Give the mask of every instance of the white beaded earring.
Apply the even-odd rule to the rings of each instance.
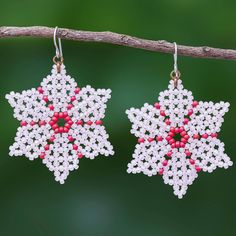
[[[20,156],[24,155],[30,160],[41,158],[43,163],[47,166],[49,170],[54,172],[55,180],[63,184],[70,171],[78,168],[80,159],[84,157],[93,159],[100,154],[107,156],[114,154],[112,146],[108,140],[108,136],[102,123],[106,107],[106,103],[111,97],[111,89],[98,89],[96,90],[89,85],[80,89],[74,79],[67,75],[65,69],[60,38],[57,37],[57,26],[54,31],[54,42],[56,50],[56,55],[53,59],[54,64],[50,75],[43,79],[41,86],[36,89],[32,88],[21,93],[10,92],[6,97],[11,105],[14,109],[14,117],[20,121],[21,125],[17,130],[15,141],[10,148],[9,156]],[[57,44],[58,39],[59,48]]]
[[[177,66],[177,46],[174,42],[175,47],[174,60],[174,69],[171,73],[171,79],[167,90],[160,92],[157,103],[150,105],[146,103],[141,109],[132,108],[126,111],[128,117],[132,123],[131,133],[135,135],[138,139],[138,143],[135,148],[132,161],[128,165],[127,173],[143,173],[146,175],[151,176],[159,174],[163,176],[164,183],[173,186],[174,193],[178,198],[182,198],[186,193],[188,186],[197,178],[200,171],[212,173],[217,167],[226,169],[233,164],[229,157],[225,154],[224,147],[224,143],[218,139],[218,133],[224,120],[223,116],[229,109],[229,102],[223,102],[216,103],[210,102],[195,102],[191,91],[184,89]]]

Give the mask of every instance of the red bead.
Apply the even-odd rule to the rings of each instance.
[[[185,143],[184,142],[180,142],[180,147],[183,148],[185,147]]]
[[[83,121],[81,120],[79,120],[75,123],[78,125],[83,125]]]
[[[170,125],[171,123],[169,119],[166,119],[165,121],[166,125]]]
[[[166,156],[169,157],[171,157],[172,153],[170,150],[169,152],[167,152]]]
[[[58,121],[58,118],[54,116],[53,116],[51,120],[52,121],[55,123]]]
[[[161,107],[159,103],[155,103],[154,106],[156,109],[160,109]]]
[[[70,120],[66,123],[69,124],[70,126],[73,125],[74,122],[71,120]]]
[[[76,99],[76,97],[74,96],[71,97],[71,102],[75,101]]]
[[[154,141],[154,138],[149,138],[147,139],[149,143],[150,142]]]
[[[188,116],[191,116],[193,114],[193,110],[191,108],[188,112]]]
[[[68,116],[68,112],[66,111],[64,112],[63,113],[63,118],[66,118]]]
[[[195,162],[194,160],[190,158],[189,161],[192,166],[193,164],[194,166]]]
[[[69,110],[74,106],[72,104],[68,104],[67,107],[68,111]]]
[[[181,138],[181,140],[180,141],[184,143],[188,142],[187,141],[185,138]]]
[[[47,96],[43,96],[43,100],[46,102],[50,101],[49,100]]]
[[[189,150],[185,150],[185,154],[187,157],[191,156],[191,152]]]
[[[52,125],[52,129],[54,129],[54,130],[58,128],[58,126],[59,125],[56,124]]]
[[[187,135],[186,131],[182,131],[180,134],[183,138],[186,134]]]
[[[37,91],[42,94],[44,92],[42,88],[43,87],[39,87],[38,86]]]
[[[81,153],[78,153],[78,158],[80,159],[84,157],[85,156]]]
[[[174,139],[170,139],[169,142],[169,144],[171,144],[175,143],[175,140]]]
[[[175,148],[176,146],[176,144],[174,142],[172,145],[171,143],[171,148]]]
[[[39,125],[41,126],[46,125],[46,121],[39,121]]]
[[[184,119],[183,123],[186,124],[188,124],[189,120],[188,118],[184,118]]]
[[[164,139],[160,136],[157,136],[156,139],[158,141],[162,141]]]
[[[171,132],[175,133],[175,129],[176,128],[172,127],[170,128],[170,132]]]
[[[88,125],[92,125],[93,122],[91,121],[87,121],[86,124]]]
[[[146,140],[143,138],[139,138],[138,141],[140,143],[142,143]]]
[[[54,110],[54,106],[51,104],[49,104],[48,107],[50,110]]]
[[[51,120],[49,123],[50,126],[52,126],[56,123],[55,122]]]
[[[198,101],[193,101],[192,106],[194,107],[198,106],[199,102],[198,104]]]
[[[168,135],[169,136],[173,137],[175,134],[173,132],[169,132]]]
[[[218,134],[216,133],[212,133],[211,136],[213,138],[217,138],[218,136]]]
[[[56,128],[54,131],[56,134],[59,133],[59,128]]]
[[[50,146],[51,145],[46,144],[44,147],[45,150],[49,150]]]
[[[160,111],[160,115],[162,116],[166,116],[165,111],[161,110]]]
[[[55,138],[55,136],[52,136],[49,140],[50,142],[54,142]]]
[[[168,162],[167,160],[164,160],[162,163],[163,166],[167,166]]]
[[[42,152],[39,157],[42,159],[44,159],[46,154],[43,152]]]
[[[64,127],[63,130],[64,133],[68,133],[69,131],[70,130],[66,127]]]
[[[180,143],[181,142],[177,141],[175,143],[176,148],[179,148],[180,147]]]
[[[166,139],[168,142],[173,138],[171,136],[167,136]]]
[[[78,150],[78,147],[75,143],[73,146],[73,150]]]
[[[195,139],[199,139],[201,137],[197,134],[194,134],[193,137]]]
[[[78,86],[75,90],[75,94],[78,94],[80,92],[80,88]]]
[[[22,121],[21,124],[21,126],[26,126],[27,124],[27,122],[26,121]]]
[[[159,175],[163,175],[164,170],[165,169],[161,168],[158,173]]]
[[[59,132],[62,133],[63,133],[64,129],[63,127],[59,127]]]
[[[73,140],[75,139],[71,136],[68,136],[68,140],[71,142],[75,141]]]
[[[62,112],[59,113],[59,118],[64,118],[64,113]]]
[[[59,117],[59,113],[57,112],[55,112],[54,115],[54,117],[58,118]]]
[[[66,128],[70,129],[71,127],[71,125],[67,123],[63,126]]]
[[[70,121],[72,119],[68,116],[64,118],[66,122]]]
[[[183,138],[187,140],[190,138],[189,135],[186,134],[186,136],[185,134]]]
[[[180,128],[179,126],[179,131],[180,133],[184,131],[184,127],[182,125]]]
[[[208,137],[208,133],[207,135],[206,133],[202,135],[202,138],[207,139]]]
[[[94,123],[97,125],[102,125],[102,121],[100,120],[98,120]]]
[[[32,126],[34,126],[36,123],[33,121],[31,121],[30,124]]]
[[[201,167],[197,166],[195,168],[197,172],[200,172],[201,171]]]
[[[177,126],[175,129],[175,133],[179,133],[180,131],[180,130]]]

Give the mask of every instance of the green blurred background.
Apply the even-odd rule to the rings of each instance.
[[[119,46],[96,43],[86,43],[63,40],[64,55],[68,73],[75,78],[80,86],[90,85],[96,88],[111,88],[113,92],[106,113],[105,125],[116,152],[115,157],[107,158],[100,156],[93,161],[82,159],[79,171],[71,172],[65,184],[61,185],[54,181],[53,175],[38,159],[33,162],[24,157],[16,158],[8,156],[8,148],[12,143],[19,123],[13,117],[13,111],[3,96],[10,91],[19,91],[38,86],[44,76],[49,73],[52,65],[51,59],[55,52],[52,39],[17,38],[13,39],[0,39],[0,104],[1,123],[0,148],[1,152],[0,175],[0,235],[8,236],[17,235],[56,235],[107,236],[133,235],[137,236],[202,235],[235,235],[235,226],[236,172],[234,166],[226,170],[218,169],[211,174],[201,173],[199,178],[190,186],[186,196],[180,201],[173,194],[170,186],[164,184],[159,176],[150,178],[144,175],[127,175],[126,167],[131,158],[136,140],[129,132],[131,126],[124,111],[132,106],[140,107],[146,102],[153,103],[157,99],[158,93],[166,88],[173,65],[172,55],[151,52]],[[236,2],[232,0],[223,1],[185,0],[174,1],[164,0],[101,0],[97,1],[87,0],[76,0],[6,1],[0,0],[0,25],[5,26],[31,26],[36,25],[55,26],[94,31],[108,30],[154,40],[163,39],[181,44],[197,46],[205,45],[224,48],[236,48],[235,14]],[[179,66],[186,89],[192,90],[197,100],[210,101],[229,101],[231,105],[230,112],[226,115],[220,138],[225,142],[227,154],[235,161],[236,146],[234,137],[236,114],[236,95],[235,91],[236,79],[236,65],[233,61],[179,57]]]

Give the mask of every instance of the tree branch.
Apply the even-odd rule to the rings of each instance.
[[[174,44],[163,40],[158,40],[158,41],[142,39],[134,37],[127,35],[110,32],[99,32],[81,31],[62,28],[59,28],[57,32],[59,37],[62,39],[81,41],[90,42],[98,42],[107,43],[125,46],[129,47],[138,48],[146,50],[167,53],[174,53]],[[228,49],[222,49],[209,47],[207,46],[197,47],[178,45],[178,55],[182,55],[186,56],[204,58],[212,58],[221,59],[236,60],[236,50]],[[24,37],[24,36],[44,38],[53,38],[54,28],[45,27],[39,26],[34,26],[32,27],[0,27],[0,38]]]

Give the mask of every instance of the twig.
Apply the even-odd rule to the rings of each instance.
[[[95,32],[76,30],[67,29],[63,28],[59,28],[57,32],[58,32],[58,36],[62,39],[81,41],[90,42],[98,42],[114,44],[119,45],[153,51],[167,53],[174,53],[174,44],[163,40],[158,40],[158,41],[142,39],[134,37],[127,35],[110,32]],[[212,58],[221,59],[236,60],[236,50],[228,49],[213,48],[207,46],[197,47],[178,45],[178,55],[191,56],[189,57]],[[32,27],[0,27],[0,38],[4,38],[23,37],[27,36],[31,37],[48,38],[52,38],[53,36],[54,28],[45,27],[39,26],[34,26]]]

